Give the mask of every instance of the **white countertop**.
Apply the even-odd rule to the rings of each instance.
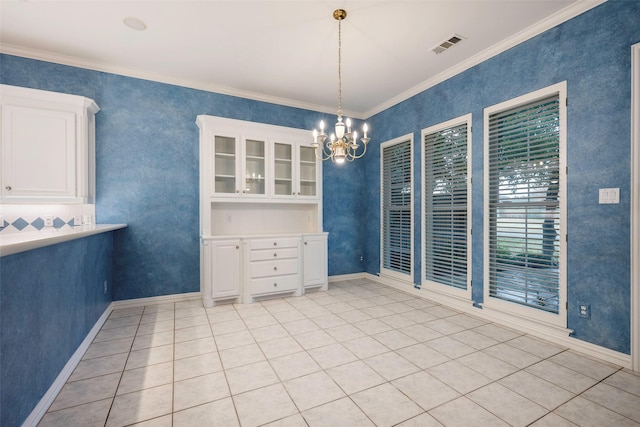
[[[74,227],[69,227],[58,229],[48,227],[39,231],[27,232],[20,232],[2,235],[0,232],[0,256],[10,255],[29,250],[43,247],[76,239],[124,228],[127,227],[127,224],[98,224],[98,225]]]

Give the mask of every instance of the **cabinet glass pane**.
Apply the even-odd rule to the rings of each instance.
[[[274,193],[277,195],[292,195],[293,190],[292,185],[292,169],[293,165],[292,160],[292,145],[279,143],[274,143]]]
[[[215,187],[214,191],[217,193],[235,193],[236,159],[236,150],[235,138],[229,137],[215,136],[214,146],[215,168]]]
[[[311,147],[300,146],[300,195],[309,196],[316,196],[316,164],[315,149]]]
[[[263,141],[246,139],[245,144],[245,164],[246,168],[245,183],[245,188],[244,190],[246,194],[265,194],[265,142]]]

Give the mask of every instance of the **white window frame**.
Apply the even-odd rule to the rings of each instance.
[[[631,346],[632,368],[640,373],[640,43],[632,45],[632,61],[631,84],[632,90],[631,113],[631,127],[632,131],[631,152],[632,170],[631,185],[631,299],[632,314],[631,319]]]
[[[421,223],[422,259],[422,269],[421,282],[425,289],[466,300],[471,300],[472,296],[472,175],[472,114],[467,114],[439,124],[423,129],[421,133],[421,168],[422,174],[421,181],[422,195],[421,212],[422,218]],[[424,193],[426,188],[426,172],[429,165],[425,165],[425,137],[430,134],[442,131],[452,127],[463,125],[465,123],[467,127],[467,230],[467,280],[466,289],[462,289],[451,286],[426,279],[427,267],[426,228],[426,206]]]
[[[385,142],[380,145],[380,275],[384,276],[408,283],[413,283],[414,271],[414,176],[413,155],[414,151],[414,141],[413,134],[411,133]],[[411,177],[410,189],[411,187],[410,206],[411,235],[410,244],[410,273],[403,273],[393,270],[384,267],[384,187],[384,149],[396,145],[409,142],[411,155],[410,169]]]
[[[525,319],[556,327],[567,328],[567,249],[566,239],[567,219],[567,193],[566,188],[567,174],[566,152],[567,138],[567,88],[566,81],[564,81],[513,99],[488,107],[484,109],[484,271],[484,299],[483,306]],[[510,109],[536,101],[554,95],[558,95],[559,101],[559,179],[559,253],[559,305],[557,314],[502,300],[490,296],[489,239],[490,214],[489,208],[489,117],[494,113]]]

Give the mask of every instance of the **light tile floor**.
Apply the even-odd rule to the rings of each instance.
[[[405,293],[363,279],[332,284],[327,292],[312,292],[300,297],[279,298],[246,305],[223,305],[206,309],[197,301],[114,310],[42,420],[40,426],[291,426],[529,426],[640,426],[640,374],[606,363]]]

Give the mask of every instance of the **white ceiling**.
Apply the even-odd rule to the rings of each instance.
[[[344,8],[349,15],[342,24],[343,107],[347,115],[365,118],[497,53],[599,4],[604,0],[527,0],[367,1],[363,0],[233,1],[110,1],[0,0],[0,51],[7,53],[256,99],[334,113],[337,107],[338,53],[338,22],[332,18],[333,9]],[[456,33],[466,40],[437,56],[431,49]],[[124,17],[136,17],[147,23],[146,31],[134,31],[123,24]]]

